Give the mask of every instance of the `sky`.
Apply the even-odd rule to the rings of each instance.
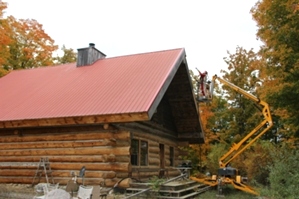
[[[185,48],[188,67],[196,73],[195,67],[202,71],[207,71],[210,78],[215,74],[221,75],[220,70],[228,70],[223,58],[228,56],[228,51],[234,55],[238,46],[249,50],[253,48],[256,52],[262,44],[256,37],[257,27],[249,11],[258,0],[215,0],[211,1],[189,0],[78,0],[2,0],[8,4],[5,15],[11,15],[18,19],[34,19],[43,25],[44,30],[55,42],[60,48],[64,45],[77,51],[78,48],[88,47],[89,43],[94,43],[96,48],[108,56],[106,58],[126,55],[180,48]]]

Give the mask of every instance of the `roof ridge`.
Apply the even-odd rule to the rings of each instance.
[[[158,53],[163,52],[172,51],[179,50],[183,50],[186,48],[181,47],[183,48],[178,48],[163,50],[150,51],[148,52],[138,53],[125,55],[121,55],[113,57],[107,57],[104,59],[109,59],[123,57],[127,57],[139,55],[150,54]]]

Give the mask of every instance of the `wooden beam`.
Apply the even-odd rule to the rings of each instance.
[[[21,120],[5,121],[0,121],[0,128],[10,128],[31,127],[35,127],[58,126],[73,125],[96,124],[101,124],[114,123],[125,122],[144,121],[149,120],[149,117],[147,112],[141,112],[139,113],[129,113],[119,114],[101,115],[89,116],[71,117],[55,118],[33,119],[27,119],[25,118]]]

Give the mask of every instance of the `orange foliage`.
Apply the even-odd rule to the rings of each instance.
[[[31,19],[22,19],[16,20],[13,16],[9,16],[6,18],[3,17],[4,10],[7,8],[7,3],[0,1],[0,65],[3,70],[10,70],[30,68],[42,66],[46,66],[53,65],[53,59],[52,55],[54,51],[58,49],[58,45],[54,45],[54,41],[49,35],[44,32],[42,25],[35,20]]]
[[[6,59],[9,57],[9,50],[7,46],[11,41],[10,37],[8,36],[7,31],[6,32],[8,26],[7,21],[3,19],[3,15],[4,11],[7,7],[7,4],[4,2],[0,1],[0,66],[1,66],[5,63]]]
[[[197,146],[193,145],[192,148],[199,151],[200,155],[201,166],[205,166],[202,164],[207,160],[207,156],[211,148],[211,143],[217,141],[219,141],[219,139],[218,135],[211,131],[209,127],[208,129],[208,119],[214,115],[214,114],[211,110],[213,104],[207,103],[200,103],[199,106],[199,111],[200,119],[202,126],[202,127],[204,134],[205,139],[205,143],[200,145],[201,146],[195,145]]]
[[[16,20],[14,17],[10,16],[7,19],[10,26],[9,31],[10,38],[14,41],[10,44],[11,54],[7,64],[11,66],[15,69],[22,68],[30,68],[40,66],[45,66],[52,65],[53,63],[52,53],[58,48],[54,43],[54,40],[46,34],[42,28],[42,25],[35,20],[24,19]]]

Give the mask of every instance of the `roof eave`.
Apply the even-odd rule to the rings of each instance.
[[[0,122],[0,129],[9,128],[14,128],[35,127],[58,126],[80,125],[93,124],[115,123],[124,122],[146,121],[149,120],[149,116],[147,112],[142,112],[138,113],[131,113],[115,114],[103,115],[83,116],[69,117],[51,118],[29,119],[23,120],[1,121]]]

